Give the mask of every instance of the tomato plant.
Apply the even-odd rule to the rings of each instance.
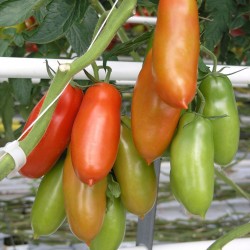
[[[54,113],[47,129],[44,135],[40,141],[28,156],[26,164],[19,170],[19,173],[26,177],[33,178],[38,178],[42,176],[48,172],[59,158],[62,153],[66,148],[70,140],[73,123],[77,113],[80,106],[83,95],[81,90],[68,85],[67,87],[59,99]],[[38,116],[45,98],[45,95],[33,109],[24,127],[24,132],[29,126]],[[27,133],[22,137],[22,139],[26,137]],[[41,155],[45,155],[42,160],[41,159]]]
[[[131,124],[134,142],[137,149],[144,158],[149,164],[162,155],[170,143],[176,128],[182,110],[174,108],[163,102],[156,91],[155,86],[154,78],[152,74],[152,50],[150,50],[139,74],[134,89],[131,107]]]
[[[94,238],[99,232],[102,226],[105,214],[106,208],[106,197],[107,179],[106,177],[97,183],[91,186],[81,182],[76,175],[73,167],[71,157],[71,152],[69,148],[67,155],[64,166],[63,177],[63,189],[65,205],[66,214],[68,223],[73,234],[80,240],[85,242],[89,245]]]
[[[197,1],[193,0],[188,1],[184,0],[173,1],[169,0],[160,0],[158,6],[157,21],[155,29],[153,45],[153,72],[156,79],[155,83],[158,94],[166,103],[174,107],[187,109],[189,104],[193,99],[196,92],[199,49],[199,25]]]
[[[204,218],[206,213],[212,202],[214,189],[214,154],[213,131],[211,121],[193,113],[188,112],[183,114],[180,120],[176,134],[171,144],[170,153],[170,164],[171,168],[170,177],[170,182],[172,191],[175,197],[187,210],[189,212],[193,214],[198,215]]]
[[[120,118],[121,96],[116,87],[108,83],[98,83],[89,87],[86,92],[77,116],[74,123],[72,132],[71,141],[72,162],[77,175],[81,181],[91,185],[106,177],[113,165],[115,161],[118,149],[120,130]]]

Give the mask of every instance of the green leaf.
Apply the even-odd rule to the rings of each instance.
[[[235,7],[235,2],[232,0],[223,0],[219,1],[215,0],[209,0],[211,1],[206,1],[205,9],[209,14],[208,18],[211,20],[206,21],[205,24],[204,35],[203,40],[204,38],[204,44],[208,49],[213,50],[215,46],[219,43],[222,38],[224,32],[228,32],[229,27],[228,26],[232,18],[232,15],[235,11],[236,5]]]
[[[36,30],[31,36],[27,38],[28,41],[40,44],[48,43],[56,40],[62,37],[71,27],[75,20],[76,20],[81,16],[80,10],[82,10],[84,5],[81,2],[81,0],[53,0],[47,7],[47,12],[42,22]]]
[[[16,34],[13,39],[13,41],[15,44],[16,45],[19,47],[22,47],[24,44],[24,39],[22,35],[20,34]]]
[[[238,6],[238,10],[239,14],[244,15],[245,14],[249,14],[250,10],[250,6],[249,3],[243,3],[246,5],[241,4],[243,5]]]
[[[246,19],[244,17],[240,16],[236,17],[230,24],[229,29],[232,30],[230,29],[235,29],[241,27],[246,23]]]
[[[46,0],[24,0],[26,1],[18,0],[10,0],[6,1],[1,1],[0,4],[0,26],[9,26],[21,23],[27,18],[31,16],[36,8],[48,1]]]
[[[11,141],[15,139],[14,136],[14,134],[12,130],[12,119],[14,115],[14,101],[13,99],[10,85],[6,82],[0,84],[0,113],[4,127],[5,131],[5,138],[7,141]]]
[[[110,173],[108,176],[108,190],[112,195],[113,196],[116,198],[118,198],[120,196],[121,192],[119,183],[115,181],[112,175]]]
[[[200,7],[202,4],[203,0],[197,0],[198,9],[199,7],[200,9]]]
[[[240,5],[246,5],[247,4],[247,0],[236,0],[237,4]]]
[[[138,0],[137,4],[140,6],[149,7],[150,7],[154,6],[158,4],[159,0]]]
[[[112,50],[104,53],[103,56],[103,62],[104,66],[105,66],[108,59],[115,56],[127,54],[135,50],[143,45],[147,44],[149,39],[151,38],[153,31],[152,29],[151,31],[145,32],[137,37],[126,42],[121,44],[117,44]]]
[[[119,198],[121,193],[120,187],[119,183],[115,181],[112,174],[109,174],[108,177],[108,185],[106,193],[107,199],[107,204],[106,206],[108,211],[109,207],[113,204],[115,198]]]
[[[87,10],[83,19],[79,20],[72,25],[72,26],[66,34],[66,37],[71,46],[75,53],[80,56],[81,55],[85,53],[91,43],[93,35],[94,30],[98,20],[98,17],[94,9],[90,6]]]
[[[203,77],[209,73],[210,72],[211,72],[209,68],[204,62],[201,57],[199,57],[198,68],[199,78]]]
[[[225,62],[228,55],[228,51],[229,53],[228,49],[230,41],[230,37],[228,33],[225,33],[222,38],[221,40],[221,44],[223,44],[223,46],[221,46],[219,58],[219,62],[220,60],[223,64]]]
[[[32,87],[33,86],[31,80],[32,79],[19,78],[21,79],[15,78],[13,78],[9,80],[13,90],[13,93],[17,101],[20,102],[21,105],[27,105],[30,103]]]
[[[10,42],[11,41],[7,40],[0,39],[0,55],[1,57],[6,55],[6,53],[8,50],[10,43]]]
[[[1,31],[2,33],[2,35],[4,39],[9,41],[9,43],[10,45],[13,41],[17,46],[22,47],[24,43],[24,40],[22,34],[17,33],[16,29],[14,28],[6,28]]]

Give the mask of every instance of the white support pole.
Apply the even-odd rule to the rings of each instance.
[[[4,57],[0,57],[0,78],[23,78],[48,79],[49,77],[46,70],[45,59],[41,58],[26,58]],[[108,61],[107,65],[111,67],[112,69],[110,80],[115,80],[120,81],[121,84],[133,84],[136,80],[138,76],[140,70],[143,64],[139,62],[123,61]],[[236,85],[240,87],[248,87],[250,84],[250,67],[240,66],[227,66],[223,71],[224,74],[229,74],[241,70],[241,71],[228,76],[235,86]],[[60,64],[67,63],[71,63],[73,60],[61,59],[48,59],[49,66],[56,71],[58,67],[58,61]],[[75,75],[75,79],[87,79],[83,71]],[[104,70],[100,70],[100,78],[104,80],[105,74]],[[93,73],[91,66],[86,68],[89,73]],[[102,61],[97,61],[97,65],[102,65]],[[218,70],[225,66],[223,65],[218,65]]]

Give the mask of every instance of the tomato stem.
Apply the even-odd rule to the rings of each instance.
[[[244,224],[233,229],[215,241],[207,250],[221,250],[223,246],[224,246],[231,241],[239,237],[241,237],[249,233],[250,231],[250,222]]]
[[[233,181],[229,178],[226,175],[224,171],[220,168],[215,168],[215,172],[216,176],[220,178],[222,180],[228,185],[232,187],[235,191],[243,197],[248,200],[250,200],[250,194],[246,192],[239,186]]]
[[[200,45],[200,49],[211,57],[213,61],[213,67],[212,72],[215,73],[217,69],[217,58],[214,53],[205,47],[206,46]]]
[[[205,106],[205,99],[202,93],[199,89],[197,89],[197,93],[199,98],[200,98],[201,102],[198,112],[198,114],[202,114]]]
[[[99,81],[99,69],[95,61],[90,65],[92,65],[94,76],[95,79]]]
[[[46,109],[47,106],[54,101],[55,98],[62,92],[66,85],[70,82],[72,78],[84,68],[88,66],[99,57],[102,53],[107,47],[115,35],[118,30],[122,25],[130,16],[138,1],[134,0],[127,1],[123,0],[119,7],[112,12],[106,24],[101,32],[95,41],[86,53],[72,62],[70,65],[69,70],[65,70],[64,65],[60,65],[58,71],[53,79],[41,109],[42,110]],[[54,110],[56,105],[56,101],[44,115],[42,120],[41,118],[33,127],[27,136],[20,143],[21,148],[23,149],[26,155],[29,155],[38,142],[39,142],[47,128],[52,116]],[[0,181],[4,178],[13,170],[15,166],[14,161],[9,154],[6,154],[0,162]]]
[[[106,72],[107,72],[104,80],[105,82],[109,82],[110,80],[110,76],[112,72],[112,68],[108,66],[105,67]]]

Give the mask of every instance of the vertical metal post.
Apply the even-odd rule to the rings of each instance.
[[[149,213],[145,215],[144,219],[142,221],[139,217],[138,219],[137,232],[136,246],[144,245],[145,246],[149,249],[147,250],[152,250],[153,245],[154,233],[154,227],[156,211],[156,207],[157,201],[154,206]],[[157,183],[159,183],[160,169],[161,161],[162,160],[158,159],[154,161],[154,166],[156,174],[157,179]]]

